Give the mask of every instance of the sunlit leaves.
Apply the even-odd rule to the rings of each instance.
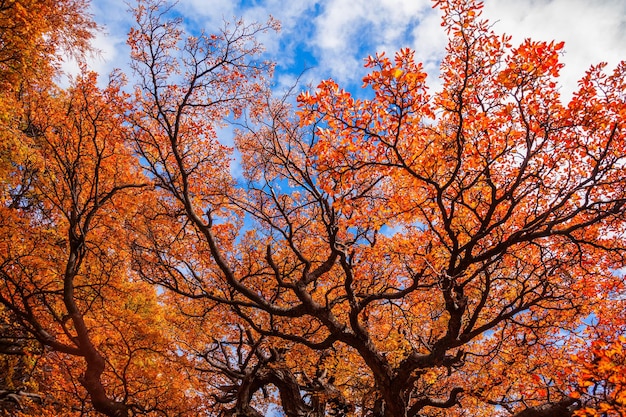
[[[572,395],[576,398],[583,399],[588,405],[575,412],[575,416],[622,416],[626,411],[626,337],[621,335],[611,341],[595,341],[587,352],[583,352],[573,358],[583,366],[575,381],[576,390]]]

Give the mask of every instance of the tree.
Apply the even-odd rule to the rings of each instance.
[[[166,414],[176,410],[176,415],[196,415],[201,403],[178,371],[186,360],[170,346],[173,335],[164,324],[171,312],[158,302],[155,290],[132,274],[129,245],[136,216],[149,192],[137,193],[150,184],[141,174],[129,141],[130,129],[124,122],[129,109],[122,74],[113,74],[105,88],[97,88],[97,76],[84,67],[67,90],[55,85],[62,56],[73,55],[80,60],[91,51],[90,40],[95,27],[84,1],[5,1],[0,4],[0,85],[0,184],[0,329],[0,410],[11,415],[93,415]]]
[[[35,415],[66,415],[94,410],[105,415],[119,417],[142,412],[165,413],[174,408],[182,416],[195,402],[175,369],[181,367],[181,357],[169,347],[168,332],[161,331],[167,311],[158,304],[154,288],[133,278],[130,261],[130,246],[134,224],[142,199],[134,192],[149,185],[139,172],[135,158],[128,143],[130,132],[124,121],[128,106],[119,81],[115,76],[104,90],[96,88],[96,74],[85,73],[66,91],[46,91],[29,101],[28,124],[33,127],[22,138],[25,158],[23,163],[14,162],[13,176],[20,181],[3,195],[0,247],[1,304],[5,313],[38,342],[30,353],[18,352],[41,363],[35,378],[19,381],[46,399]]]
[[[624,120],[626,113],[626,62],[606,76],[603,64],[590,68],[570,103],[564,104],[558,94],[559,55],[564,44],[527,41],[514,48],[481,18],[479,1],[437,1],[449,39],[438,92],[428,93],[425,73],[408,48],[390,58],[381,53],[365,61],[370,71],[357,98],[330,80],[298,96],[298,110],[291,107],[292,96],[274,97],[270,87],[272,64],[263,60],[259,34],[279,27],[272,19],[265,24],[228,23],[219,33],[187,36],[167,3],[140,1],[135,9],[136,25],[129,34],[136,84],[132,98],[125,95],[118,77],[103,89],[95,87],[95,75],[85,71],[68,90],[49,85],[19,97],[21,130],[2,129],[20,148],[19,157],[4,159],[0,211],[1,347],[31,368],[43,402],[21,410],[28,415],[202,415],[258,417],[278,408],[285,416],[521,416],[618,415],[623,409],[624,281],[618,270],[623,267],[626,194]],[[239,182],[230,174],[234,151],[219,140],[221,127],[237,125],[235,144],[245,177]]]
[[[31,93],[47,89],[59,72],[59,67],[64,55],[72,55],[80,59],[93,50],[89,43],[96,26],[90,16],[85,13],[88,4],[82,0],[39,1],[25,0],[1,0],[0,5],[0,128],[0,172],[3,183],[9,175],[11,162],[20,156],[19,132],[29,127],[25,125],[23,100]]]
[[[371,99],[357,99],[330,80],[301,95],[296,119],[286,101],[262,97],[253,49],[243,49],[255,29],[240,27],[213,37],[190,38],[183,48],[184,57],[173,59],[180,32],[148,13],[131,39],[140,82],[138,88],[137,145],[146,167],[161,191],[162,221],[149,226],[135,246],[137,269],[143,278],[168,290],[187,314],[210,334],[188,342],[202,364],[197,367],[217,389],[214,394],[225,415],[258,416],[268,400],[279,404],[287,416],[322,415],[400,416],[470,415],[567,416],[587,404],[562,370],[577,369],[579,363],[569,355],[582,347],[580,330],[609,303],[623,303],[623,278],[613,272],[624,263],[624,165],[625,63],[607,77],[601,64],[588,71],[571,103],[563,105],[557,89],[561,43],[526,41],[514,49],[481,18],[478,1],[437,1],[450,39],[442,66],[442,91],[429,95],[424,72],[407,48],[391,59],[382,54],[368,58],[363,94]],[[247,182],[236,187],[228,172],[227,150],[214,141],[216,127],[248,105],[248,122],[236,138]]]

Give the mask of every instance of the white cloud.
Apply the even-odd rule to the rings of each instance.
[[[100,74],[99,81],[103,85],[108,79],[108,75],[115,69],[122,69],[126,74],[130,74],[129,63],[130,59],[129,48],[126,44],[128,30],[133,22],[133,18],[126,0],[108,0],[104,1],[95,1],[91,4],[90,11],[101,29],[96,31],[91,42],[95,52],[86,58],[89,69]],[[79,72],[79,64],[70,57],[66,57],[61,68],[68,77],[75,77]],[[67,85],[67,81],[63,81],[62,85]]]
[[[195,22],[195,24],[199,24],[210,31],[223,26],[224,20],[231,21],[234,17],[238,16],[237,7],[237,2],[230,0],[180,0],[175,4],[175,8],[180,11],[186,20]]]
[[[561,60],[565,65],[561,73],[563,99],[569,99],[579,80],[590,65],[604,61],[608,62],[609,72],[613,69],[619,61],[626,58],[626,2],[621,0],[536,0],[486,0],[484,14],[491,21],[496,22],[495,32],[505,32],[513,36],[513,46],[527,38],[546,41],[565,41],[564,55]]]
[[[321,67],[327,67],[332,76],[340,82],[361,80],[363,59],[368,55],[384,51],[390,54],[403,47],[410,46],[407,35],[411,29],[420,19],[429,14],[431,5],[427,0],[333,0],[324,2],[321,13],[315,18],[316,32],[310,42],[311,47],[317,48]]]
[[[428,75],[428,85],[432,92],[437,91],[442,85],[439,79],[440,67],[440,62],[444,55],[447,42],[445,31],[441,26],[441,14],[436,12],[432,12],[424,16],[424,17],[412,31],[413,40],[411,45],[416,54],[416,60],[424,64],[424,69]]]

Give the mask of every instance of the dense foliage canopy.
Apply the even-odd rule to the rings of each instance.
[[[167,4],[154,0],[140,0],[134,8],[136,23],[129,34],[133,74],[113,73],[103,88],[86,65],[67,89],[55,84],[61,54],[85,57],[94,27],[82,0],[44,1],[0,0],[0,413],[24,416],[357,416],[361,417],[474,416],[626,416],[626,290],[622,272],[626,251],[626,61],[607,74],[603,63],[589,69],[569,103],[560,98],[558,81],[562,43],[527,41],[515,47],[481,18],[481,4],[471,0],[437,0],[449,41],[441,67],[441,89],[429,93],[426,74],[410,49],[368,57],[362,91],[354,95],[329,79],[297,96],[278,96],[271,89],[273,64],[263,60],[259,34],[279,29],[278,23],[229,23],[219,32],[187,35]],[[235,149],[223,145],[218,132],[230,122],[237,126]],[[230,174],[234,157],[244,167],[241,178]]]

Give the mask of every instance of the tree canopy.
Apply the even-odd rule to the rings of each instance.
[[[32,2],[0,0],[0,84],[0,184],[0,413],[23,416],[333,416],[378,417],[474,416],[551,417],[626,415],[626,290],[622,271],[626,253],[626,61],[607,74],[604,63],[589,68],[569,103],[559,96],[559,59],[564,43],[527,40],[516,46],[481,17],[481,2],[469,0],[435,1],[449,38],[437,91],[429,91],[427,74],[410,49],[367,57],[362,91],[348,92],[330,78],[296,96],[272,91],[273,63],[264,60],[259,35],[280,28],[273,18],[264,23],[228,22],[216,33],[188,34],[168,4],[157,0],[140,0],[133,9],[136,23],[128,35],[133,73],[114,72],[102,88],[86,65],[66,89],[55,84],[59,55],[70,49],[77,57],[89,52],[89,39],[95,27],[82,2]],[[221,127],[237,126],[233,148],[220,141]],[[230,168],[237,157],[244,174],[234,177]]]

